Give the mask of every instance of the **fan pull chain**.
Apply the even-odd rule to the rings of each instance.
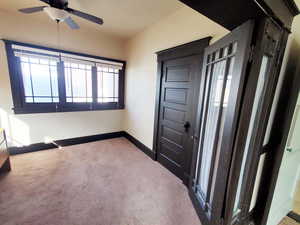
[[[60,27],[59,24],[60,26],[59,22],[61,21],[57,20],[56,19],[57,25],[57,46],[59,50],[60,48]],[[61,54],[59,51],[59,59],[61,62]]]

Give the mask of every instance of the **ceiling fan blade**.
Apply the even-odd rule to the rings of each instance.
[[[41,6],[37,7],[27,8],[19,9],[20,12],[24,13],[29,14],[37,12],[43,11],[43,9],[47,6]]]
[[[90,21],[101,25],[103,24],[103,19],[97,17],[86,13],[84,13],[80,11],[75,10],[70,8],[66,8],[68,9],[64,9],[71,14],[75,15]]]
[[[79,29],[80,28],[78,24],[70,17],[69,17],[63,21],[66,22],[67,25],[72,29]]]

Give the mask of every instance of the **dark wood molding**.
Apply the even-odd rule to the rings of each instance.
[[[3,164],[1,165],[0,169],[0,173],[10,172],[9,171],[11,170],[10,159],[8,156],[7,158]]]
[[[129,140],[131,142],[138,148],[142,151],[152,159],[155,160],[156,156],[155,158],[155,153],[149,148],[134,137],[125,131],[123,131],[123,136]]]
[[[281,45],[284,41],[282,38],[282,29],[274,24],[272,20],[266,19],[257,22],[253,38],[253,54],[251,63],[248,69],[248,76],[244,92],[243,102],[240,113],[239,126],[236,135],[234,149],[228,183],[230,186],[227,191],[226,197],[225,216],[225,224],[230,223],[233,217],[233,209],[237,198],[236,194],[238,189],[239,182],[241,182],[238,207],[240,210],[235,214],[234,219],[237,224],[251,220],[258,215],[249,209],[251,201],[251,195],[247,193],[252,193],[256,176],[258,164],[263,144],[264,134],[267,126],[276,86],[279,73],[282,52]],[[254,108],[253,107],[257,93],[258,82],[260,81],[260,74],[263,57],[269,55],[269,64],[263,89],[259,96],[261,104]],[[251,127],[251,118],[257,118],[253,121],[253,126]],[[249,129],[251,129],[251,137],[249,135]],[[249,139],[249,146],[245,145]],[[257,205],[262,201],[257,201]],[[242,166],[243,159],[245,164]],[[244,177],[240,177],[242,173]]]
[[[80,137],[66,139],[54,141],[57,145],[62,146],[68,146],[77,144],[81,144],[91,142],[97,141],[114,138],[121,137],[125,136],[123,135],[125,134],[122,131],[118,132],[108,133],[95,135]],[[11,155],[21,154],[26,153],[51,149],[56,148],[58,147],[54,144],[50,143],[49,144],[43,143],[37,143],[26,146],[20,147],[9,147],[8,150]]]
[[[232,30],[247,21],[251,19],[260,19],[267,16],[278,22],[279,25],[288,29],[290,29],[294,16],[299,14],[299,10],[293,0],[228,0],[219,1],[219,0],[202,1],[198,0],[180,0],[180,1],[214,21],[228,29]]]
[[[110,110],[117,110],[124,109],[125,81],[125,75],[126,61],[97,56],[81,53],[62,50],[31,44],[18,42],[10,40],[3,39],[6,48],[10,79],[12,96],[14,105],[13,109],[15,114],[49,113],[66,112],[87,111]],[[119,81],[118,85],[119,89],[119,98],[118,102],[97,103],[97,69],[94,65],[92,68],[92,75],[93,83],[92,81],[93,103],[66,103],[66,98],[64,72],[63,62],[59,62],[57,65],[57,73],[61,76],[58,76],[58,83],[59,103],[29,103],[25,102],[24,90],[20,61],[18,57],[15,57],[12,45],[17,45],[43,50],[62,53],[70,54],[79,56],[92,58],[96,60],[98,59],[121,63],[123,64],[123,69],[119,71]],[[42,55],[44,53],[38,53]]]
[[[0,142],[0,173],[2,172],[6,172],[10,171],[10,162],[9,153],[7,149],[8,149],[7,142],[6,134],[5,130],[4,130],[0,128],[1,137]]]
[[[294,111],[299,93],[300,87],[300,78],[299,74],[300,70],[296,71],[296,68],[293,67],[286,71],[284,76],[280,94],[277,106],[277,111],[274,120],[277,123],[273,123],[272,130],[277,131],[272,133],[270,139],[276,140],[272,146],[272,151],[265,159],[265,164],[262,177],[264,178],[264,183],[261,185],[265,188],[259,190],[261,191],[258,194],[258,202],[261,202],[260,206],[257,210],[257,214],[261,215],[257,224],[262,225],[266,224],[272,202],[275,189],[282,160],[285,150],[289,132],[293,117]]]
[[[287,216],[291,218],[299,223],[300,223],[300,215],[292,211],[290,212],[289,212]]]
[[[256,4],[254,0],[225,0],[221,1],[217,0],[204,1],[196,0],[179,0],[217,23],[221,25],[229,30],[232,30],[250,19],[260,18],[265,15],[262,9]]]
[[[8,150],[11,155],[15,155],[20,154],[33,152],[52,149],[57,147],[57,145],[58,145],[63,147],[64,146],[68,146],[87,143],[97,141],[115,138],[124,137],[134,144],[139,149],[152,159],[155,160],[155,153],[149,148],[142,143],[134,137],[125,131],[118,131],[120,132],[115,132],[95,135],[80,137],[66,139],[54,141],[54,143],[58,144],[56,145],[52,143],[37,143],[26,146],[20,147],[9,147]]]
[[[299,9],[294,0],[283,0],[283,1],[293,16],[297,16],[300,12]]]
[[[161,61],[173,59],[181,57],[190,56],[194,55],[203,54],[203,50],[207,45],[208,47],[210,40],[213,38],[211,37],[208,37],[204,38],[197,40],[184,44],[174,47],[157,52],[156,51],[157,56],[157,60],[160,62]]]

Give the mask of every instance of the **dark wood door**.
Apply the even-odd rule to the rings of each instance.
[[[196,104],[198,99],[199,81],[201,70],[202,56],[200,55],[184,57],[164,61],[162,67],[161,95],[160,99],[159,122],[158,133],[157,156],[157,160],[185,182],[188,180],[190,168],[190,162],[193,145],[193,138],[195,119]]]
[[[216,225],[223,224],[223,213],[224,202],[235,135],[237,128],[240,109],[246,77],[246,72],[250,57],[252,37],[254,23],[249,21],[234,30],[220,40],[209,46],[205,50],[203,62],[203,67],[198,110],[197,117],[198,118],[194,143],[194,148],[192,172],[189,187],[191,198],[202,223],[206,225]]]

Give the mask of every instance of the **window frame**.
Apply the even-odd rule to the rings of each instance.
[[[1,39],[4,41],[6,50],[9,72],[13,102],[13,110],[15,114],[49,113],[56,112],[90,111],[103,110],[117,110],[125,108],[124,101],[125,74],[126,66],[126,61],[103,57],[69,51],[52,48],[9,40]],[[15,56],[12,45],[16,45],[24,47],[36,48],[38,50],[44,50],[84,57],[93,58],[96,60],[105,60],[123,64],[122,70],[119,70],[119,78],[118,85],[119,89],[118,102],[98,103],[97,98],[98,94],[97,70],[97,66],[92,66],[92,93],[93,103],[67,103],[66,100],[65,79],[64,62],[60,60],[57,64],[58,83],[59,103],[25,103],[25,96],[23,78],[21,68],[20,58]],[[36,53],[42,55],[44,54]]]

